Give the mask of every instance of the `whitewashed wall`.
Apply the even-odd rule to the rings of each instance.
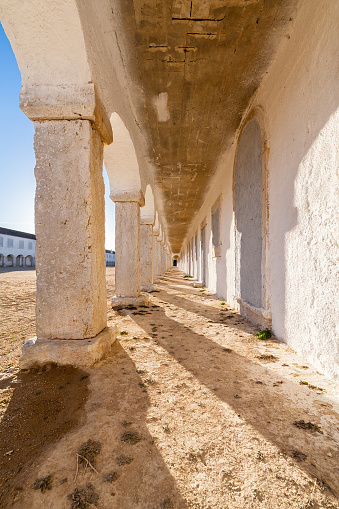
[[[244,116],[243,126],[248,115],[257,108],[262,109],[269,153],[268,162],[268,193],[269,205],[267,278],[268,282],[268,299],[272,315],[272,327],[275,334],[332,379],[339,380],[339,324],[336,305],[339,300],[338,278],[339,182],[339,121],[338,108],[339,102],[338,69],[339,39],[337,29],[339,17],[339,3],[328,0],[310,2],[305,0],[297,14],[286,40],[282,43],[270,68]],[[232,146],[226,151],[217,169],[214,181],[201,208],[195,217],[187,237],[184,249],[206,218],[207,226],[207,287],[236,307],[235,291],[233,193],[233,171],[238,133]],[[222,246],[220,258],[211,258],[211,207],[221,192],[222,198]]]

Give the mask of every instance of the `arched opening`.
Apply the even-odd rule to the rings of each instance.
[[[234,202],[235,224],[235,259],[236,294],[241,304],[247,304],[255,308],[265,308],[264,300],[263,281],[264,276],[263,271],[263,209],[265,202],[263,195],[263,172],[262,149],[262,138],[260,125],[256,119],[252,119],[246,125],[240,137],[237,151],[234,174]]]
[[[14,262],[13,255],[7,255],[6,257],[6,261],[5,266],[9,267],[13,267],[14,266]]]
[[[28,267],[32,267],[33,265],[33,260],[32,256],[29,255],[25,257],[25,265]]]
[[[141,221],[148,221],[153,224],[154,224],[155,220],[155,210],[154,197],[151,185],[149,183],[146,188],[145,195],[145,204],[144,206],[140,208],[140,215]]]
[[[4,257],[1,253],[0,255],[0,267],[3,267],[4,265]]]
[[[23,265],[23,263],[24,259],[22,255],[18,255],[16,258],[16,266],[18,266],[22,267]]]
[[[176,267],[178,266],[178,256],[174,256],[173,261],[173,266]]]
[[[110,184],[110,188],[112,197],[124,195],[127,192],[138,192],[141,188],[141,183],[138,162],[133,142],[129,132],[121,117],[115,111],[110,118],[112,129],[114,133],[114,142],[104,147],[104,161]]]
[[[34,170],[35,158],[33,146],[34,126],[25,116],[19,107],[19,94],[22,87],[22,78],[16,57],[13,51],[16,47],[13,36],[11,38],[12,48],[2,26],[0,24],[0,44],[2,51],[2,88],[0,98],[0,108],[5,118],[10,119],[10,128],[3,130],[1,134],[1,143],[0,166],[7,168],[6,176],[1,183],[2,192],[1,201],[2,208],[1,213],[1,226],[32,233],[34,233],[34,201],[35,185]],[[20,151],[17,150],[17,145],[13,136],[14,130],[20,138]],[[5,255],[2,261],[2,266],[5,266]],[[10,36],[12,30],[7,26],[8,31]],[[1,19],[5,27],[4,15]]]

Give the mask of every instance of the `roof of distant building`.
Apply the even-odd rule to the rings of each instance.
[[[5,228],[1,227],[0,228],[0,234],[8,235],[18,237],[36,240],[36,236],[33,234],[23,232]]]
[[[115,251],[113,250],[107,250],[106,248],[106,253],[110,254],[114,253],[112,254],[115,254]]]

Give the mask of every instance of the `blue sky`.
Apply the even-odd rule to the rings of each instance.
[[[0,226],[27,232],[34,233],[34,205],[35,183],[34,173],[35,159],[33,146],[34,128],[32,123],[19,108],[19,95],[21,88],[21,77],[12,48],[0,23],[0,67],[1,71],[0,88]],[[106,220],[106,249],[115,249],[115,240],[114,236],[115,218],[114,204],[109,198],[109,184],[105,169],[104,172]]]

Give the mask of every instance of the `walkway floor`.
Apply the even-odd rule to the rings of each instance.
[[[193,288],[180,271],[173,269],[161,281],[156,292],[152,293],[151,306],[110,312],[109,321],[119,326],[119,339],[108,358],[88,371],[89,393],[79,424],[41,454],[31,468],[26,484],[16,494],[12,507],[21,508],[47,509],[69,508],[72,502],[66,498],[77,487],[85,490],[89,482],[99,497],[96,507],[110,509],[139,509],[199,508],[203,509],[286,508],[339,508],[339,407],[338,386],[328,380],[286,346],[273,339],[261,341],[255,337],[257,329],[208,292]],[[100,442],[101,448],[92,469],[80,467],[75,479],[78,448],[89,439]],[[53,475],[52,489],[43,494],[30,488],[34,480],[48,475]]]

